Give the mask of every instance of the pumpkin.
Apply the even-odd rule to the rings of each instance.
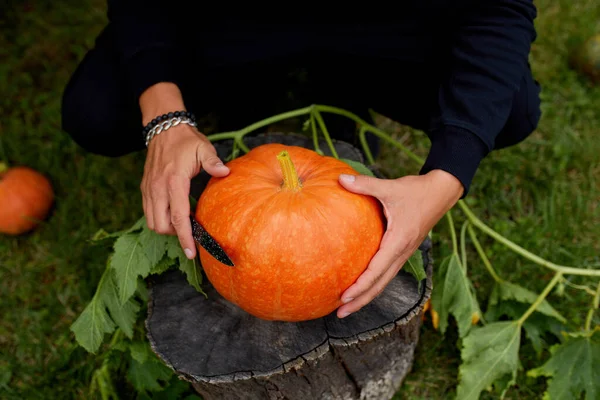
[[[350,192],[338,183],[339,174],[359,174],[344,162],[301,147],[272,143],[256,147],[246,154],[229,162],[230,174],[225,177],[210,179],[198,202],[195,217],[226,251],[235,265],[231,267],[221,263],[198,246],[201,264],[209,281],[222,296],[252,315],[265,320],[300,321],[315,319],[329,314],[341,305],[341,295],[363,272],[378,249],[384,232],[384,217],[380,203],[373,197]]]
[[[29,231],[36,227],[40,222],[46,218],[54,200],[54,195],[52,187],[48,179],[38,172],[28,167],[22,166],[9,168],[4,164],[0,163],[0,233],[12,235],[19,235]]]
[[[600,84],[600,34],[596,34],[588,39],[582,44],[576,47],[575,50],[571,53],[570,60],[571,66],[581,73],[587,76],[590,80],[596,84]]]

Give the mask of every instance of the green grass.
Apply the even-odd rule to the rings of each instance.
[[[103,0],[63,1],[60,7],[49,1],[15,2],[0,23],[0,116],[0,159],[15,165],[28,165],[47,174],[56,189],[56,206],[50,218],[35,232],[19,237],[0,237],[0,398],[86,398],[90,375],[96,365],[95,359],[76,345],[68,328],[91,297],[110,249],[92,245],[87,241],[100,227],[110,231],[128,226],[142,214],[139,184],[143,168],[144,152],[113,160],[91,155],[78,148],[60,128],[60,98],[66,81],[106,21]],[[552,261],[578,266],[600,263],[600,182],[600,142],[597,137],[600,124],[600,88],[594,88],[567,67],[567,52],[572,42],[600,30],[600,8],[596,0],[539,0],[538,37],[531,54],[532,67],[543,88],[543,117],[538,131],[523,144],[489,155],[478,170],[468,201],[480,217],[493,228],[527,248]],[[455,387],[460,356],[454,327],[443,337],[425,323],[413,371],[398,394],[399,399],[446,399]],[[518,257],[481,235],[480,239],[501,276],[539,292],[552,274]],[[574,329],[582,324],[590,299],[567,287],[564,297],[553,294],[549,300],[572,321]],[[423,157],[429,144],[423,134],[385,121],[381,123]],[[516,387],[509,391],[507,398],[538,399],[545,386],[543,380],[531,380],[521,374]],[[471,248],[469,269],[480,299],[485,299],[492,283]],[[384,148],[381,165],[396,176],[418,170],[395,151]],[[436,229],[436,260],[449,251],[445,224]],[[525,370],[540,363],[527,341],[523,341],[522,362]],[[463,216],[456,210],[458,224]],[[574,283],[586,283],[581,277]]]

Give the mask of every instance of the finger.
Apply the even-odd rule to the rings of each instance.
[[[171,223],[177,235],[181,246],[189,260],[194,258],[196,254],[194,241],[192,235],[192,230],[190,220],[190,205],[189,200],[190,180],[180,176],[174,175],[169,179],[168,187],[170,206],[170,213]]]
[[[152,209],[150,205],[151,204],[150,200],[149,200],[145,190],[146,186],[145,182],[143,179],[141,186],[142,197],[144,214],[146,218],[146,222],[149,229],[154,230],[153,215]]]
[[[359,277],[356,282],[345,291],[342,296],[342,302],[347,303],[358,297],[373,287],[390,266],[400,259],[406,247],[401,240],[391,244],[389,233],[388,231],[382,240],[380,249],[372,259],[367,268]]]
[[[199,161],[202,167],[209,175],[217,177],[223,177],[229,174],[230,170],[219,158],[213,145],[210,143],[199,147],[197,155]]]
[[[372,196],[381,199],[384,194],[381,186],[381,179],[363,175],[355,175],[341,174],[339,177],[339,182],[345,189],[354,193]]]
[[[152,211],[153,215],[154,231],[160,234],[174,234],[175,232],[173,226],[171,225],[171,221],[169,209],[169,198],[166,186],[165,184],[156,183],[152,185]]]
[[[406,261],[401,260],[397,260],[390,266],[376,283],[368,290],[352,301],[340,307],[337,312],[337,316],[340,318],[344,318],[351,314],[356,312],[368,304],[379,295],[396,275]]]

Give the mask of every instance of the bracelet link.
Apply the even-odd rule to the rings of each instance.
[[[179,125],[183,123],[194,127],[198,126],[196,124],[194,115],[185,111],[181,111],[162,115],[156,118],[143,129],[146,148],[148,146],[149,142],[157,135],[171,128]],[[178,116],[171,117],[176,114]]]

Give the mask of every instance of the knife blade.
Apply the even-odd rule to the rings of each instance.
[[[218,243],[204,228],[193,216],[190,216],[191,223],[192,229],[192,233],[194,240],[212,256],[217,260],[222,263],[231,267],[235,267],[233,263],[229,257],[223,249]]]

